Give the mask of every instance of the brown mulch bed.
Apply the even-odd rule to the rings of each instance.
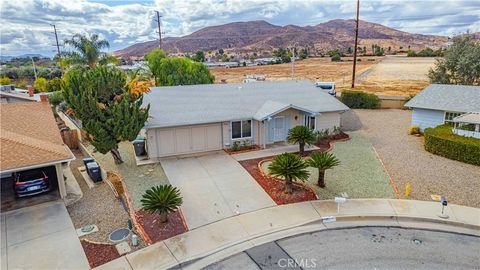
[[[349,138],[348,134],[344,133],[345,132],[341,132],[338,134],[329,136],[326,138],[320,140],[315,143],[315,146],[319,147],[321,151],[327,151],[329,150],[331,146],[331,142],[350,139]]]
[[[268,159],[264,157],[262,158],[252,159],[248,160],[240,161],[239,162],[252,176],[277,204],[286,204],[306,201],[313,200],[317,199],[316,195],[313,191],[298,184],[294,185],[292,194],[287,194],[284,192],[285,188],[285,183],[280,181],[273,180],[263,175],[259,168],[258,164],[263,160]]]
[[[168,223],[160,223],[160,219],[158,214],[154,213],[150,213],[142,209],[136,212],[137,219],[140,224],[145,232],[152,241],[154,243],[174,236],[185,232],[188,230],[179,211],[168,215]]]
[[[94,268],[101,265],[113,260],[119,258],[120,256],[114,245],[106,244],[101,244],[89,242],[90,241],[81,240],[81,243],[86,255],[89,262],[90,268]]]

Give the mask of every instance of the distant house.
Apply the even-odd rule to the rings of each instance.
[[[162,87],[151,87],[151,93],[144,95],[144,104],[150,104],[150,117],[145,126],[147,151],[149,158],[155,158],[220,150],[232,147],[235,142],[240,143],[246,142],[264,147],[275,142],[282,142],[286,140],[288,130],[299,125],[305,125],[316,131],[339,127],[341,114],[350,109],[335,98],[318,88],[309,81],[273,81],[269,82],[226,84],[214,84]]]
[[[13,173],[28,170],[41,170],[47,175],[53,187],[58,191],[61,198],[66,197],[66,189],[63,170],[68,167],[68,163],[76,158],[73,154],[63,142],[49,102],[20,102],[22,103],[4,104],[0,104],[1,115],[0,138],[0,161],[1,181],[11,181],[10,177]],[[4,195],[5,190],[2,190],[2,195]],[[7,185],[13,187],[13,185]]]
[[[451,85],[435,84],[431,84],[404,105],[412,109],[412,125],[419,126],[422,132],[425,128],[434,127],[447,123],[453,123],[454,119],[455,118],[466,113],[480,112],[480,86]]]

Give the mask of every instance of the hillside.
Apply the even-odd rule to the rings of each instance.
[[[294,25],[280,26],[274,25],[264,21],[235,22],[222,25],[203,28],[189,35],[181,37],[162,40],[164,49],[169,53],[187,53],[199,50],[209,51],[221,49],[238,52],[254,52],[270,51],[275,48],[296,46],[305,47],[321,52],[336,48],[343,49],[353,47],[355,27],[355,21],[338,19],[312,26],[298,26]],[[373,44],[377,44],[386,48],[398,49],[402,46],[405,50],[409,45],[413,49],[421,49],[427,46],[437,48],[445,45],[449,38],[441,36],[413,34],[397,30],[379,24],[363,21],[359,22],[359,44],[368,48]],[[124,49],[115,52],[115,55],[124,57],[141,56],[159,45],[157,41],[150,41],[132,45]]]

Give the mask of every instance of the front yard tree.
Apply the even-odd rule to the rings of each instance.
[[[288,142],[294,144],[299,144],[299,154],[303,156],[304,154],[305,145],[310,145],[316,142],[316,136],[314,132],[309,127],[305,126],[297,126],[289,130],[288,134],[287,139]]]
[[[65,76],[62,85],[65,100],[72,109],[76,117],[80,119],[84,128],[87,133],[87,138],[92,144],[96,150],[103,154],[110,152],[114,159],[115,163],[119,164],[123,162],[122,158],[118,149],[118,144],[122,141],[132,141],[136,137],[146,121],[148,117],[149,106],[142,108],[142,95],[131,95],[129,86],[126,82],[126,76],[124,72],[113,67],[102,66],[98,66],[91,69],[83,68],[75,68],[69,71]]]
[[[318,178],[317,185],[322,188],[326,187],[325,186],[325,180],[324,182],[325,175],[325,171],[339,165],[340,161],[331,153],[321,152],[315,152],[309,157],[311,158],[307,160],[307,164],[311,167],[317,168],[318,170]]]
[[[85,65],[91,68],[95,67],[98,63],[103,64],[114,63],[116,62],[116,58],[107,55],[106,53],[102,52],[102,49],[109,49],[109,43],[106,39],[101,39],[97,34],[93,34],[89,36],[79,34],[75,34],[72,38],[64,41],[65,44],[69,46],[72,50],[68,52],[63,53],[63,59],[67,62],[62,64],[71,65]]]
[[[146,57],[149,69],[155,80],[155,85],[158,86],[192,85],[197,84],[210,84],[214,82],[214,77],[203,63],[196,62],[188,58],[174,57],[166,57],[163,51],[156,49],[146,55]]]
[[[291,194],[293,189],[293,180],[299,180],[303,181],[307,180],[310,174],[307,169],[308,165],[303,161],[301,157],[295,154],[291,153],[283,153],[283,154],[276,156],[269,166],[268,165],[269,174],[275,177],[281,177],[285,182],[285,193]]]
[[[143,207],[146,211],[155,213],[155,212],[159,213],[160,217],[160,222],[164,223],[168,221],[168,214],[171,213],[176,212],[183,202],[180,192],[177,188],[170,185],[161,185],[159,186],[153,187],[145,192],[142,197],[141,202]]]
[[[480,85],[480,42],[475,39],[473,35],[463,35],[454,38],[451,48],[444,53],[444,58],[437,61],[434,68],[429,71],[428,76],[431,83],[446,84],[476,85]]]

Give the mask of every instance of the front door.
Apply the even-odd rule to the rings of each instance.
[[[274,118],[274,142],[283,141],[285,141],[286,137],[285,126],[285,117],[281,116]]]

